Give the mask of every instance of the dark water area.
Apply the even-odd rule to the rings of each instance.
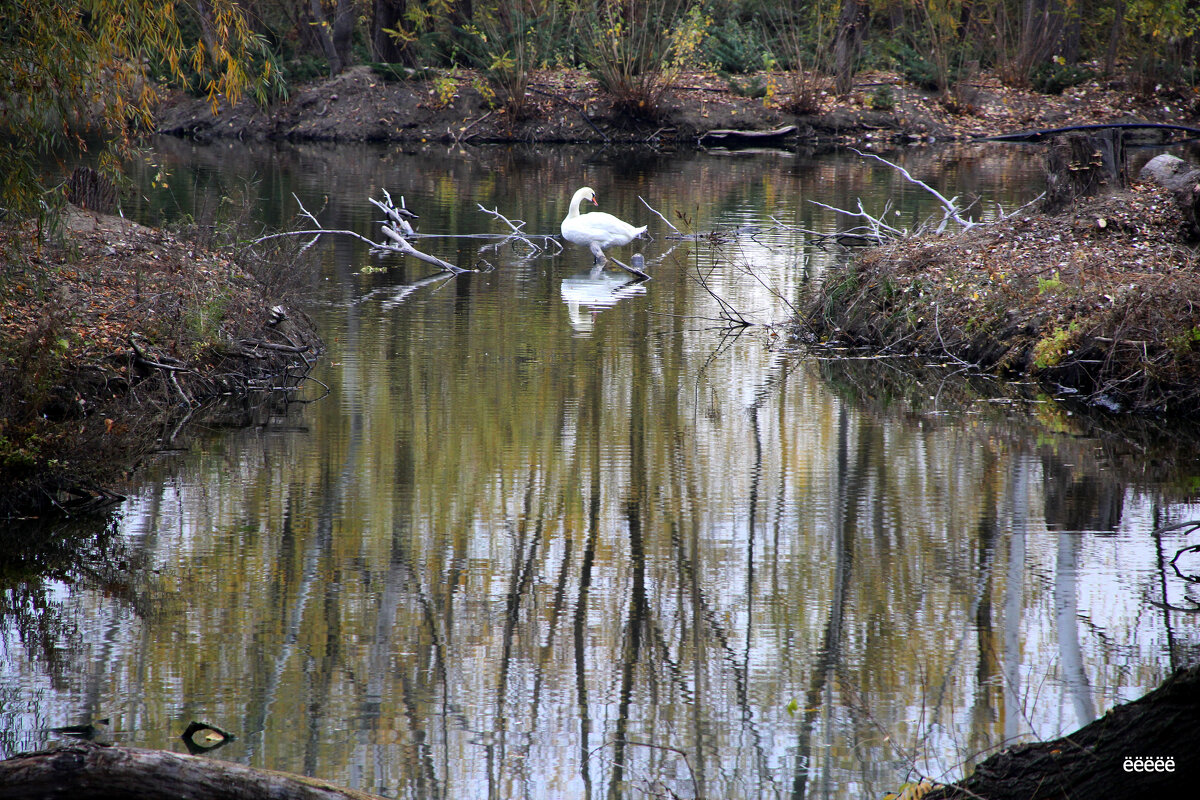
[[[787,336],[786,321],[824,270],[848,256],[819,237],[858,223],[816,203],[871,212],[910,228],[939,214],[931,197],[889,168],[846,152],[761,151],[654,154],[582,149],[196,144],[166,139],[136,172],[145,200],[126,209],[146,221],[198,218],[247,194],[260,225],[277,228],[294,218],[298,200],[326,226],[377,238],[382,188],[420,214],[418,247],[478,272],[450,279],[411,259],[372,255],[351,236],[322,240],[314,273],[299,275],[328,348],[301,400],[247,428],[193,428],[188,446],[147,463],[129,500],[105,519],[70,522],[83,553],[11,548],[5,579],[0,610],[0,756],[59,742],[51,728],[107,716],[113,742],[181,751],[180,732],[199,719],[238,736],[210,757],[318,777],[392,798],[874,797],[922,774],[947,781],[1002,744],[1058,736],[1153,688],[1200,645],[1196,616],[1163,607],[1193,605],[1188,530],[1153,536],[1156,527],[1200,517],[1197,452],[1170,427],[1088,418],[1025,388],[902,360],[807,352]],[[913,149],[888,155],[948,196],[981,197],[978,214],[1012,211],[1040,192],[1037,151],[998,144]],[[504,232],[492,208],[537,234],[555,234],[573,190],[592,185],[604,210],[650,229],[653,238],[612,252],[620,260],[641,251],[653,280],[635,284],[619,269],[596,273],[582,248],[542,254],[491,239],[433,237]],[[716,297],[755,325],[729,328]],[[677,237],[638,197],[686,232],[720,236]]]

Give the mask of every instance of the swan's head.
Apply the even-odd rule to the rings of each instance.
[[[594,205],[598,205],[595,191],[589,187],[582,187],[575,194],[574,200],[580,201],[585,200],[592,202]]]

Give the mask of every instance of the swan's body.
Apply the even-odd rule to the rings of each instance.
[[[580,246],[588,247],[594,255],[598,263],[607,260],[602,251],[609,247],[626,245],[646,231],[648,226],[635,227],[610,214],[603,212],[580,213],[579,208],[582,201],[586,199],[597,205],[595,191],[587,186],[576,191],[571,201],[568,213],[561,225],[561,233],[564,239]]]

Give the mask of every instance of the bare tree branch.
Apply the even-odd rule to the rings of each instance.
[[[530,237],[522,231],[525,221],[521,220],[511,221],[496,209],[488,209],[477,203],[478,210],[492,215],[506,224],[513,231],[501,241],[491,246],[496,250],[510,240],[520,241],[530,247],[534,256],[543,253],[551,242],[557,247],[556,254],[564,249],[557,238],[551,235],[536,235],[543,240],[543,244],[539,246]]]
[[[677,227],[672,224],[669,220],[658,211],[651,206],[646,200],[639,195],[639,199],[649,210],[660,218],[669,227],[677,233],[681,233]]]
[[[957,197],[948,199],[935,189],[924,182],[914,177],[904,168],[873,153],[866,153],[853,148],[848,148],[852,151],[861,156],[875,159],[891,167],[899,172],[910,182],[922,188],[934,196],[942,205],[945,214],[939,232],[944,228],[947,220],[952,219],[965,229],[974,227],[977,223],[962,216],[962,212],[956,204]]]
[[[334,234],[351,236],[371,246],[373,252],[392,252],[410,256],[434,265],[447,272],[458,274],[474,271],[464,269],[417,249],[408,241],[407,236],[416,235],[407,218],[416,218],[416,215],[406,209],[402,196],[400,208],[396,208],[389,193],[384,189],[383,193],[386,199],[385,203],[369,197],[370,202],[384,211],[389,218],[380,228],[389,241],[381,242],[373,241],[355,231],[345,230],[325,229],[313,214],[306,209],[297,195],[293,195],[303,215],[313,222],[315,229],[299,231],[290,231],[262,236],[254,240],[254,244],[274,238],[285,236]],[[305,247],[311,247],[316,238]]]

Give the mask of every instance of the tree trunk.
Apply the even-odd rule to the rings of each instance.
[[[356,21],[356,5],[355,0],[338,0],[335,12],[332,36],[334,47],[338,55],[338,59],[342,69],[351,65],[354,59],[352,52],[354,26]]]
[[[1112,76],[1122,36],[1122,28],[1125,12],[1125,0],[1117,0],[1112,23],[1110,29],[1108,43],[1105,55],[1103,71],[1106,76]]]
[[[355,14],[354,0],[337,0],[334,4],[333,23],[329,22],[322,0],[310,0],[310,10],[316,22],[315,30],[330,67],[330,75],[338,75],[351,61],[350,55]]]
[[[210,58],[216,59],[219,51],[216,45],[213,22],[208,0],[196,0],[195,11],[200,25],[202,38]]]
[[[1046,195],[1042,204],[1044,209],[1050,212],[1058,211],[1079,198],[1097,194],[1104,190],[1125,185],[1125,159],[1124,134],[1120,129],[1105,129],[1092,136],[1078,131],[1055,137],[1049,145],[1045,159]]]
[[[1161,686],[1140,699],[1118,707],[1074,733],[1053,741],[1017,746],[988,757],[965,781],[927,793],[925,800],[963,800],[984,797],[990,800],[1067,800],[1071,798],[1124,797],[1189,797],[1195,794],[1195,776],[1200,768],[1200,729],[1194,724],[1200,713],[1200,666],[1176,672]]]
[[[860,49],[866,27],[868,10],[863,0],[842,0],[834,48],[835,72],[835,89],[839,95],[848,94],[852,88]]]
[[[373,0],[372,7],[371,38],[374,56],[378,61],[390,63],[402,63],[413,68],[417,64],[410,48],[404,46],[384,31],[388,29],[395,29],[404,22],[404,16],[407,10],[407,0]]]
[[[1071,7],[1060,0],[1025,0],[1022,12],[1018,60],[1027,77],[1032,67],[1048,62],[1062,43],[1063,34]]]
[[[136,797],[140,800],[265,800],[285,797],[291,800],[380,800],[376,796],[337,787],[321,780],[265,770],[258,770],[235,763],[171,752],[121,747],[81,741],[51,750],[21,755],[0,762],[0,800],[125,800]]]

